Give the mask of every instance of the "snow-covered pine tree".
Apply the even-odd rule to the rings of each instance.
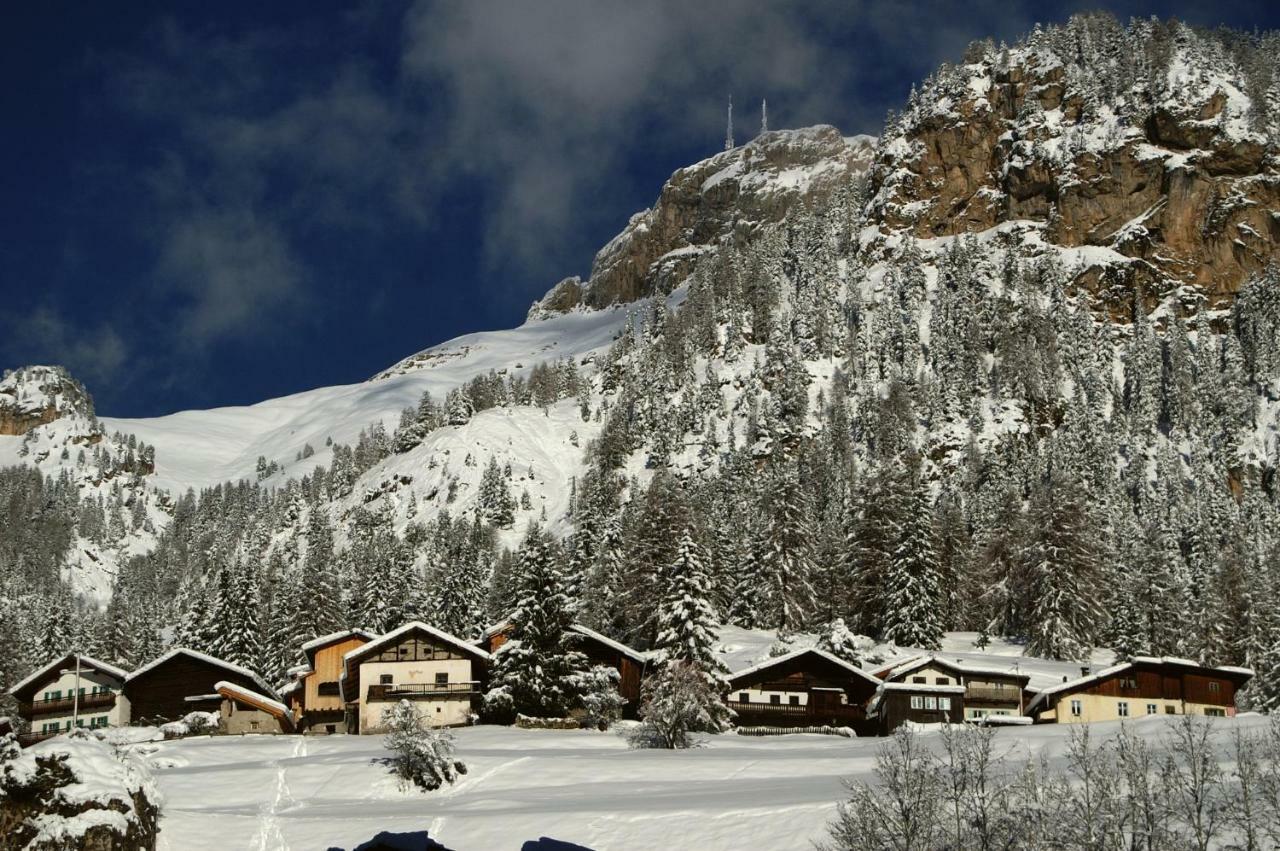
[[[709,599],[710,591],[701,548],[694,539],[691,529],[686,528],[681,536],[676,557],[665,573],[667,586],[658,616],[659,628],[654,648],[667,662],[695,663],[708,675],[728,672],[715,653],[718,619]]]
[[[486,522],[498,528],[510,528],[514,521],[515,501],[511,495],[508,482],[497,462],[495,456],[490,456],[490,460],[482,476],[477,499],[479,512]]]
[[[779,630],[793,630],[802,627],[812,611],[814,590],[812,584],[813,567],[811,558],[812,530],[809,520],[810,510],[807,493],[801,484],[794,464],[784,464],[776,471],[767,494],[766,508],[768,519],[763,538],[764,547],[760,555],[761,570],[767,584],[769,610],[766,621]]]
[[[934,531],[925,482],[917,478],[909,497],[899,534],[884,579],[883,628],[882,637],[901,646],[938,649],[943,630],[941,577],[933,541]]]
[[[575,603],[565,595],[563,571],[554,545],[540,528],[531,524],[520,547],[514,580],[519,597],[516,609],[512,615],[510,637],[495,654],[485,706],[486,713],[495,718],[509,717],[516,713],[540,717],[564,717],[579,701],[583,674],[589,666],[586,656],[576,649],[576,634],[571,631],[576,610]]]

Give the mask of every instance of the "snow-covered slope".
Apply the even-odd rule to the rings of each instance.
[[[329,464],[326,442],[353,443],[360,430],[381,419],[390,430],[404,407],[415,405],[425,390],[442,399],[447,391],[493,369],[500,372],[530,368],[539,362],[581,356],[607,347],[627,320],[627,311],[615,308],[601,311],[580,311],[529,322],[514,329],[468,334],[414,355],[366,382],[315,389],[249,406],[182,412],[155,418],[101,418],[106,429],[127,432],[156,447],[155,485],[175,493],[254,476],[256,460],[261,456],[281,463],[286,475],[302,475],[317,464]],[[317,451],[301,468],[289,469],[299,451],[308,443]]]

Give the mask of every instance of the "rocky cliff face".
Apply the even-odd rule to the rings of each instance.
[[[631,301],[673,288],[686,276],[695,259],[728,237],[748,242],[761,225],[780,221],[798,204],[820,205],[864,172],[870,163],[875,140],[869,136],[843,137],[836,128],[825,126],[766,132],[745,144],[678,171],[666,182],[654,206],[633,216],[625,229],[596,254],[589,281],[565,278],[534,306],[534,314],[560,313],[581,305],[596,308]]]
[[[1122,257],[1123,298],[1137,283],[1154,296],[1187,284],[1194,288],[1188,299],[1222,307],[1248,277],[1274,260],[1280,228],[1280,180],[1274,124],[1256,94],[1273,71],[1256,67],[1273,61],[1177,24],[1141,23],[1124,28],[1108,17],[1084,18],[1033,36],[1015,50],[978,44],[961,67],[945,68],[929,80],[886,134],[870,176],[872,201],[867,214],[883,235],[906,232],[921,238],[979,232],[1016,219],[1038,223],[1047,241],[1065,247],[1093,246],[1112,250]],[[1098,292],[1108,280],[1107,262],[1096,262],[1081,271],[1079,280]]]
[[[58,366],[30,366],[5,373],[0,383],[0,435],[24,435],[33,428],[50,423],[65,416],[76,416],[96,425],[93,402],[86,390],[65,368]]]

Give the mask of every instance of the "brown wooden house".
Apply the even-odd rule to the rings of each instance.
[[[961,723],[964,719],[965,697],[965,687],[957,684],[950,685],[889,682],[881,685],[867,707],[867,714],[874,724],[875,732],[879,735],[889,735],[898,727],[907,722],[922,724],[941,723]]]
[[[302,646],[308,664],[290,671],[293,679],[281,694],[301,731],[311,734],[346,733],[346,708],[340,692],[339,681],[343,671],[345,655],[378,638],[374,633],[354,628],[313,639]]]
[[[736,712],[738,726],[849,726],[861,733],[867,730],[865,705],[882,683],[860,667],[816,648],[804,648],[769,660],[730,676],[727,705]]]
[[[1027,710],[1037,723],[1077,723],[1123,719],[1141,716],[1193,714],[1224,717],[1234,715],[1236,694],[1253,675],[1253,670],[1237,667],[1207,667],[1185,658],[1137,656],[1131,660],[1040,691],[1031,702]]]
[[[194,711],[218,712],[222,701],[216,687],[218,683],[226,681],[276,700],[277,695],[259,675],[245,668],[203,653],[185,648],[175,648],[128,675],[124,684],[124,693],[130,704],[134,724],[152,724],[177,720]]]
[[[963,705],[963,720],[977,722],[989,717],[1015,718],[1024,715],[1025,693],[1031,676],[1009,669],[975,665],[956,660],[949,660],[937,654],[924,654],[876,672],[884,681],[917,685],[964,685]]]
[[[385,714],[401,700],[408,700],[425,722],[434,726],[457,726],[471,723],[478,709],[488,672],[489,654],[475,645],[420,622],[412,622],[344,654],[339,688],[347,711],[347,732],[365,734],[385,732]]]
[[[620,677],[618,691],[625,701],[624,716],[634,717],[639,707],[643,677],[649,660],[646,654],[580,624],[575,624],[570,628],[578,637],[576,648],[585,654],[593,665],[601,665],[613,668],[618,671]],[[478,643],[489,653],[493,654],[510,638],[511,623],[508,619],[486,630]]]

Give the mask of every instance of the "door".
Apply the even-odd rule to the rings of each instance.
[[[842,693],[838,690],[815,690],[810,692],[809,701],[810,710],[814,719],[825,723],[836,721],[841,705],[840,698]]]

